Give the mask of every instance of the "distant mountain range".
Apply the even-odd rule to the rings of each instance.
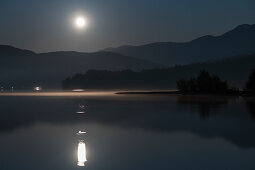
[[[44,53],[37,53],[27,50],[20,49],[13,47],[4,45],[0,45],[0,86],[10,87],[11,86],[30,88],[35,85],[41,85],[45,87],[56,88],[60,87],[62,80],[77,73],[85,73],[88,69],[101,70],[108,70],[115,71],[129,69],[135,71],[145,70],[149,69],[173,67],[166,69],[162,72],[155,73],[154,78],[160,79],[166,79],[164,81],[170,83],[164,87],[174,87],[176,80],[180,78],[186,78],[196,73],[201,69],[205,69],[214,73],[231,82],[235,85],[241,86],[243,82],[247,77],[250,70],[254,65],[255,61],[254,56],[248,54],[255,54],[255,25],[240,25],[234,29],[218,37],[210,36],[205,36],[186,43],[161,42],[138,46],[124,46],[117,48],[109,48],[103,51],[91,53],[68,51]],[[184,65],[186,66],[172,67],[176,65]]]
[[[129,57],[111,52],[106,52],[84,53],[68,51],[66,52],[58,52],[44,53],[38,54],[31,51],[18,49],[10,46],[0,45],[0,86],[10,86],[12,85],[20,87],[29,87],[33,85],[43,85],[49,87],[60,87],[62,80],[68,76],[77,73],[85,73],[89,69],[96,69],[119,70],[128,69],[137,70],[148,69],[162,67],[162,65],[140,59]]]
[[[248,25],[246,24],[238,26],[232,30],[222,35],[218,36],[204,36],[196,39],[189,42],[182,43],[166,42],[161,42],[153,43],[145,45],[137,46],[123,46],[116,48],[110,48],[104,50],[109,51],[146,60],[163,64],[169,66],[190,64],[202,62],[218,60],[239,55],[246,54],[255,54],[255,25]]]

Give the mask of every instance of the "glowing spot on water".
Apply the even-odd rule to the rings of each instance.
[[[83,141],[79,141],[78,146],[78,151],[77,156],[78,154],[78,160],[77,165],[80,166],[85,166],[85,162],[87,161],[86,156],[86,147],[84,142]]]

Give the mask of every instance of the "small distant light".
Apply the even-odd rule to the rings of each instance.
[[[35,92],[36,91],[41,91],[42,89],[42,88],[38,86],[33,88]]]

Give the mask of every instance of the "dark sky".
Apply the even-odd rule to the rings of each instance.
[[[40,52],[64,50],[91,51],[128,44],[133,45],[137,45],[160,41],[187,41],[206,34],[217,35],[221,34],[231,29],[240,24],[255,24],[255,0],[0,0],[0,44],[6,44],[15,46],[21,48],[29,49]],[[88,27],[83,31],[75,29],[73,25],[73,19],[78,13],[82,13],[88,18],[89,22]]]

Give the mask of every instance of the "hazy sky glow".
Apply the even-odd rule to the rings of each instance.
[[[94,51],[108,47],[114,47],[128,44],[137,45],[160,41],[187,41],[206,34],[219,35],[240,24],[255,24],[255,0],[43,0],[1,0],[0,9],[0,20],[1,24],[0,31],[0,44],[7,44],[40,52],[64,50],[88,51]],[[74,19],[79,15],[85,16],[88,21],[86,28],[82,31],[74,28]]]

